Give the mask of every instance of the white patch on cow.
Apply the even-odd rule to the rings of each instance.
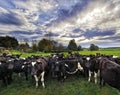
[[[43,88],[45,88],[44,79],[44,74],[45,74],[44,70],[41,74],[41,80]]]
[[[87,59],[88,62],[90,59],[90,57],[85,58]]]
[[[117,58],[119,57],[114,55],[113,58]]]
[[[64,76],[64,80],[65,79],[68,77]]]
[[[9,62],[13,60],[8,60]]]
[[[89,75],[88,82],[92,81],[91,80],[91,77],[92,73],[93,72],[89,71]]]
[[[98,74],[95,72],[94,72],[95,84],[97,84],[97,78]]]
[[[56,64],[59,64],[59,62],[56,62]]]
[[[2,64],[0,61],[0,66]]]
[[[9,62],[14,60],[15,59],[11,59],[7,61],[9,61]]]
[[[41,62],[40,58],[39,60],[38,58],[37,62]]]
[[[23,64],[22,69],[25,67]]]
[[[83,69],[83,68],[79,62],[78,63],[78,68],[81,72]]]
[[[36,63],[37,62],[35,62],[30,63],[32,64],[33,67]]]
[[[53,55],[53,58],[56,58],[56,55]]]
[[[38,88],[38,83],[39,79],[38,79],[37,75],[34,75],[34,76],[36,83],[36,88]]]
[[[26,60],[26,58],[21,58],[24,60]]]
[[[28,63],[26,62],[22,63],[24,64]]]
[[[16,58],[16,60],[21,60],[18,58]]]
[[[65,64],[66,67],[69,67],[67,66],[69,65]]]

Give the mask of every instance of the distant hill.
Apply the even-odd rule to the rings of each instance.
[[[120,47],[109,47],[107,48],[101,48],[101,50],[120,50]]]

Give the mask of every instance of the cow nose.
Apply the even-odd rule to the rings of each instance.
[[[59,67],[57,66],[56,65],[55,71],[59,71]]]

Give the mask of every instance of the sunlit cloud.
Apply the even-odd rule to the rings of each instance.
[[[0,35],[4,36],[7,35],[14,36],[18,39],[39,40],[43,38],[46,34],[50,32],[51,34],[51,39],[52,39],[56,40],[65,45],[67,45],[69,41],[70,40],[74,38],[78,45],[89,46],[89,44],[94,43],[101,46],[106,46],[104,45],[108,44],[108,46],[120,46],[119,44],[120,30],[120,1],[118,0],[1,0],[0,3]]]

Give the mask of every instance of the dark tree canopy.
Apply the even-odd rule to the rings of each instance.
[[[41,51],[50,51],[52,49],[52,45],[51,41],[46,39],[43,39],[39,41],[38,45],[38,49]]]
[[[0,47],[11,48],[16,49],[18,46],[19,45],[17,39],[13,37],[7,36],[5,37],[0,37]]]
[[[77,49],[77,45],[74,39],[73,39],[71,40],[70,40],[67,48],[68,50],[72,50],[76,51]]]
[[[32,49],[34,52],[38,51],[38,48],[36,43],[33,43],[32,45]]]
[[[38,44],[38,50],[41,51],[48,51],[46,52],[54,51],[52,52],[59,51],[63,51],[64,50],[64,46],[61,44],[53,40],[43,39],[41,39]]]
[[[91,44],[89,48],[91,52],[92,51],[96,51],[100,49],[99,48],[97,45]]]
[[[77,49],[79,50],[77,51],[82,51],[82,49],[83,51],[82,46],[79,45]]]
[[[26,43],[22,44],[19,45],[19,50],[21,51],[25,51],[23,52],[27,51],[28,48],[29,50],[29,45],[26,41]]]

